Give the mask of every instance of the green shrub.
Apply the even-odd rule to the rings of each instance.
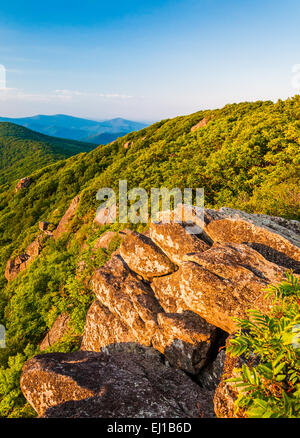
[[[239,395],[235,403],[236,412],[241,411],[249,417],[259,417],[268,418],[287,417],[292,418],[300,416],[300,315],[299,311],[300,299],[300,287],[299,280],[291,273],[287,273],[287,280],[277,285],[269,286],[267,297],[273,297],[274,303],[270,316],[254,310],[249,310],[249,319],[242,320],[238,319],[239,330],[236,337],[230,340],[230,344],[227,349],[228,353],[233,356],[241,356],[245,359],[247,364],[243,364],[241,368],[237,369],[238,377],[227,379],[239,389]]]

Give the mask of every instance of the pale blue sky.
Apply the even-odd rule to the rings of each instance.
[[[222,0],[158,0],[144,1],[130,0],[111,3],[97,0],[43,2],[32,0],[1,3],[0,14],[0,61],[7,69],[7,90],[0,90],[0,116],[22,116],[40,113],[47,114],[62,113],[96,119],[119,117],[151,121],[182,114],[187,114],[205,108],[220,107],[227,103],[248,100],[285,98],[300,92],[292,86],[292,69],[295,64],[300,64],[300,2],[295,0]]]

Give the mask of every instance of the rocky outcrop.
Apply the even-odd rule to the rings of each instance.
[[[52,327],[47,334],[40,344],[40,350],[43,351],[62,339],[66,333],[70,330],[69,324],[70,320],[69,314],[68,313],[64,313],[57,317]]]
[[[15,192],[19,192],[17,191],[27,188],[31,185],[33,181],[32,178],[28,177],[23,177],[17,184],[15,190]]]
[[[8,260],[5,271],[5,276],[8,281],[13,280],[18,274],[26,269],[31,263],[41,252],[44,246],[45,240],[45,235],[41,234],[29,245],[27,247],[23,253],[16,257]]]
[[[166,366],[153,355],[150,360],[146,354],[116,353],[107,354],[81,351],[67,354],[58,353],[36,356],[25,364],[21,378],[21,387],[24,395],[40,416],[48,417],[64,417],[139,418],[148,417],[160,418],[213,417],[212,393],[200,388],[181,371]]]
[[[128,141],[124,143],[123,148],[126,149],[127,149],[135,143],[132,141]]]
[[[76,196],[71,202],[67,210],[61,219],[57,227],[53,233],[53,236],[55,240],[57,239],[64,233],[71,230],[69,230],[71,221],[72,221],[76,213],[80,200],[80,196]]]
[[[242,359],[232,358],[223,351],[226,336],[236,330],[235,318],[244,318],[251,307],[268,313],[272,304],[264,299],[266,285],[280,281],[283,277],[287,267],[298,262],[299,240],[299,223],[262,215],[251,215],[231,209],[205,210],[179,205],[172,214],[163,211],[145,234],[125,230],[121,232],[122,242],[120,248],[105,265],[95,271],[91,283],[96,297],[87,314],[80,353],[38,356],[25,365],[22,377],[22,391],[39,414],[47,417],[116,416],[212,416],[209,406],[211,394],[215,391],[215,413],[222,417],[243,416],[242,412],[234,413],[234,404],[238,390],[225,378],[233,376]],[[185,377],[184,389],[189,389],[196,405],[191,403],[186,391],[181,392],[182,402],[178,405],[178,392],[182,391],[178,375]],[[96,245],[108,247],[115,234],[104,233]],[[193,376],[193,383],[183,371]],[[198,396],[193,387],[200,391]]]

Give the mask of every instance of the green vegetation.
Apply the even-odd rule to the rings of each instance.
[[[95,148],[95,145],[77,141],[61,139],[41,134],[15,124],[4,122],[0,122],[0,186],[6,182],[10,182],[30,174],[34,171],[54,162],[59,160],[64,159],[81,152],[88,152]]]
[[[239,330],[236,337],[231,340],[226,352],[233,356],[241,356],[251,365],[243,364],[241,368],[236,370],[238,377],[229,379],[239,390],[239,396],[235,403],[236,411],[242,410],[248,417],[269,418],[287,417],[296,418],[300,416],[300,314],[299,310],[300,290],[299,280],[291,274],[287,274],[287,280],[277,285],[270,286],[267,297],[273,297],[276,304],[273,308],[270,317],[258,311],[249,311],[250,319],[244,320],[237,320],[239,324]],[[254,365],[257,360],[258,364]]]
[[[300,106],[300,95],[282,102],[259,102],[228,105],[221,109],[212,111],[201,111],[191,115],[162,121],[140,131],[131,133],[108,145],[55,162],[44,160],[41,149],[36,149],[30,158],[15,153],[15,161],[9,159],[7,165],[1,155],[1,165],[14,172],[13,182],[6,170],[1,176],[6,183],[0,186],[0,323],[6,327],[7,348],[0,350],[0,416],[21,416],[30,411],[19,389],[19,377],[22,363],[37,352],[39,344],[59,314],[66,311],[70,313],[75,334],[54,347],[60,352],[78,348],[77,338],[82,332],[86,311],[93,299],[93,293],[83,280],[98,266],[104,263],[109,255],[100,250],[94,253],[92,247],[97,238],[107,229],[118,230],[120,225],[97,227],[93,223],[97,206],[96,193],[101,187],[111,187],[118,190],[118,181],[125,178],[128,182],[128,189],[139,186],[149,190],[153,187],[205,187],[205,207],[234,207],[251,212],[271,214],[299,220]],[[40,257],[15,279],[7,283],[3,273],[8,259],[21,253],[39,233],[38,221],[48,221],[57,225],[72,199],[80,192],[81,196],[78,211],[71,224],[70,231],[55,242],[49,238]],[[28,175],[34,182],[26,189],[15,192],[17,178]],[[0,124],[0,141],[5,145],[11,137],[5,135],[4,124]],[[87,271],[80,276],[76,272],[77,264],[84,259]],[[191,128],[205,118],[208,123],[191,133]],[[58,139],[57,152],[62,145],[75,144]],[[40,133],[36,139],[31,138],[32,144],[40,145]],[[26,142],[21,133],[19,143],[21,149]]]

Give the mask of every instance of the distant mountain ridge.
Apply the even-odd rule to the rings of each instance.
[[[74,140],[85,141],[90,141],[94,142],[93,137],[103,134],[115,134],[108,137],[108,141],[105,140],[105,135],[100,141],[103,145],[117,138],[133,131],[137,131],[147,126],[146,124],[139,122],[132,121],[121,118],[116,118],[109,120],[101,121],[97,121],[60,114],[56,115],[38,115],[30,117],[18,118],[14,118],[0,117],[0,122],[8,122],[16,124],[47,135]]]

